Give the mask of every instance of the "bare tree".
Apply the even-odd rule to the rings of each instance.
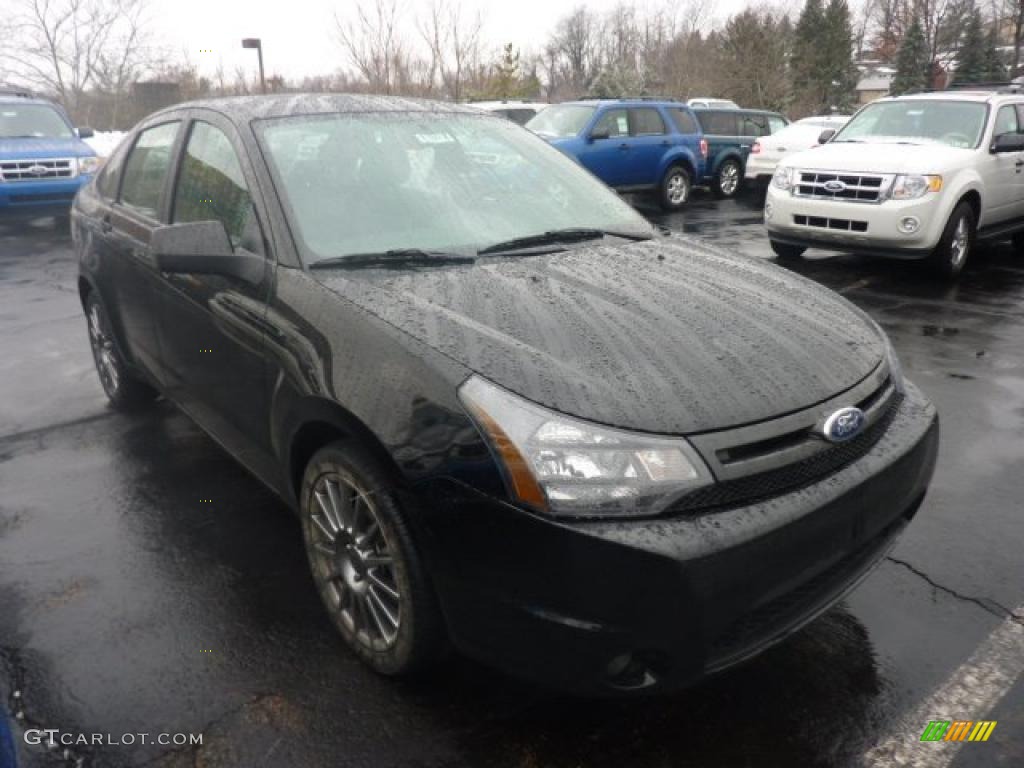
[[[7,70],[20,76],[31,85],[52,93],[71,111],[77,111],[86,90],[101,79],[124,89],[127,80],[142,66],[145,47],[143,16],[146,0],[8,0],[9,8],[0,20],[0,37],[5,43],[0,49],[0,61]]]
[[[397,92],[399,83],[405,79],[405,73],[400,71],[407,66],[408,53],[399,26],[402,8],[398,0],[355,0],[354,7],[354,18],[344,20],[335,15],[337,37],[351,63],[374,91],[389,94]]]
[[[464,17],[459,3],[452,4],[447,0],[434,0],[428,8],[426,17],[419,21],[420,34],[430,50],[430,63],[426,79],[432,87],[435,78],[439,76],[447,96],[456,101],[464,97],[464,87],[469,71],[480,64],[480,44],[483,20],[479,12],[468,18]]]

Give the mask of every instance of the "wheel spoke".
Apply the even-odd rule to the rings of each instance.
[[[370,586],[367,591],[368,602],[372,606],[376,606],[376,608],[383,612],[394,630],[397,630],[399,623],[398,617],[391,612],[377,593],[374,586]]]
[[[376,626],[381,638],[387,642],[389,634],[386,629],[373,599],[371,599],[366,602],[373,621]]]
[[[393,562],[390,555],[378,554],[372,554],[363,558],[363,562],[367,568],[390,567]]]
[[[356,537],[357,546],[363,548],[379,534],[380,530],[379,526],[376,520],[371,515],[370,519],[370,523],[362,533]]]
[[[372,585],[386,594],[397,603],[400,598],[398,591],[384,581],[374,572],[368,572],[367,577]]]
[[[341,485],[338,481],[334,481],[327,479],[326,485],[333,514],[333,520],[337,530],[347,530],[351,529],[351,521],[348,512],[349,497],[351,496],[351,492],[346,484],[344,495],[341,491]]]
[[[330,528],[324,523],[323,518],[319,515],[313,514],[311,518],[313,522],[329,542],[334,543],[337,535],[337,531]],[[329,554],[333,554],[334,550],[332,548]],[[318,493],[317,496],[318,501],[320,500],[320,496]],[[325,510],[325,515],[329,519]]]

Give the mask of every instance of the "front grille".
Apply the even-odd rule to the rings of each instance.
[[[866,232],[868,228],[868,223],[864,221],[801,215],[793,215],[795,225],[822,228],[833,230],[857,232]]]
[[[73,178],[76,172],[72,159],[54,159],[32,159],[0,162],[0,178],[5,182],[34,181],[59,178]]]
[[[714,475],[716,482],[683,495],[670,506],[667,514],[688,515],[760,501],[815,483],[865,455],[884,434],[897,412],[903,397],[894,384],[886,362],[850,389],[820,404],[773,420],[715,432],[693,435],[689,438]],[[866,424],[862,432],[847,443],[827,442],[822,433],[823,424],[828,415],[845,406],[856,406],[864,412]]]
[[[864,456],[881,438],[894,418],[903,396],[895,392],[890,399],[882,416],[855,438],[845,443],[832,444],[807,458],[779,468],[713,484],[693,491],[677,500],[668,511],[671,516],[699,512],[707,512],[719,508],[753,503],[799,489],[816,482]]]
[[[878,203],[891,186],[892,176],[874,174],[866,175],[835,172],[797,171],[797,179],[794,189],[794,195],[808,198],[854,202]]]

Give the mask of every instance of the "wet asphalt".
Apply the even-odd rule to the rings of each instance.
[[[814,252],[794,269],[842,293],[867,311],[890,333],[907,372],[938,405],[943,436],[936,478],[921,511],[888,559],[843,603],[801,632],[753,661],[679,694],[636,700],[588,701],[559,696],[458,658],[416,682],[396,682],[376,677],[346,650],[325,619],[306,569],[299,526],[279,502],[181,414],[164,402],[145,414],[121,415],[108,409],[95,375],[75,286],[76,269],[68,236],[44,219],[23,227],[0,227],[0,716],[7,712],[22,766],[479,766],[496,768],[858,766],[871,745],[891,734],[919,702],[947,680],[1024,599],[1024,261],[1006,244],[976,255],[958,284],[938,282],[920,265]],[[757,195],[722,203],[699,193],[683,213],[665,216],[642,200],[637,205],[659,223],[770,260]],[[1019,677],[990,712],[934,712],[945,719],[999,719],[990,742],[964,745],[952,763],[958,767],[1024,765],[1024,678]],[[25,728],[56,728],[72,734],[123,734],[202,733],[203,745],[111,744],[48,750],[23,743]]]

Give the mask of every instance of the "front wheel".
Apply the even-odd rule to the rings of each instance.
[[[713,191],[718,197],[727,198],[731,198],[736,195],[740,187],[742,179],[742,170],[739,163],[733,159],[728,159],[722,163],[714,179],[713,186]]]
[[[969,203],[961,202],[953,211],[940,239],[930,257],[932,265],[940,274],[948,278],[955,278],[962,272],[974,242],[976,223],[974,211]]]
[[[402,506],[389,477],[370,453],[346,442],[336,442],[315,453],[305,470],[300,497],[301,524],[312,575],[330,619],[348,646],[377,673],[394,676],[408,674],[436,658],[444,645],[443,624],[426,571],[415,546]]]
[[[90,344],[100,383],[112,406],[119,410],[132,410],[152,402],[156,397],[156,391],[147,384],[135,378],[129,370],[116,346],[108,316],[94,292],[90,292],[86,299],[85,306]]]
[[[661,205],[665,210],[674,211],[681,209],[688,201],[692,186],[691,177],[687,169],[681,166],[673,166],[666,173],[662,181],[660,192],[660,199]]]

